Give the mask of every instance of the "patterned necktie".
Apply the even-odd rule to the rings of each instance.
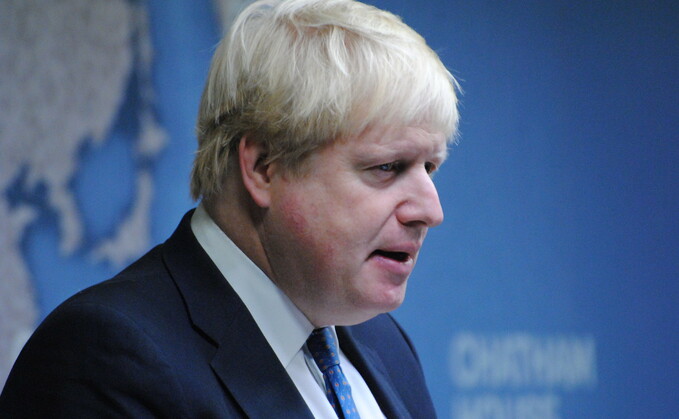
[[[351,389],[341,369],[337,347],[332,331],[328,326],[324,328],[315,329],[307,341],[307,346],[313,357],[318,367],[323,374],[326,390],[326,396],[337,414],[338,418],[351,419],[360,419],[351,394]]]

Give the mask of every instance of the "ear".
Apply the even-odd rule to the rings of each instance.
[[[253,200],[259,207],[266,208],[270,206],[270,187],[271,183],[270,172],[270,166],[266,161],[267,155],[266,151],[262,145],[254,141],[245,134],[241,139],[239,145],[239,162],[243,184]]]

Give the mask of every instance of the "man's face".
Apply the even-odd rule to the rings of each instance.
[[[428,228],[442,223],[443,213],[431,175],[442,163],[446,155],[446,144],[444,136],[415,127],[397,128],[371,128],[356,138],[336,142],[309,156],[303,175],[295,176],[274,169],[271,181],[271,204],[262,224],[262,239],[272,272],[273,279],[315,326],[358,323],[398,307],[404,299],[407,280],[413,268]]]

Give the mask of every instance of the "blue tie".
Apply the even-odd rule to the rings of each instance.
[[[360,419],[351,394],[351,389],[340,367],[339,355],[333,333],[329,327],[323,327],[325,328],[315,329],[307,341],[307,346],[313,357],[318,367],[323,374],[326,390],[326,396],[337,414],[338,418],[351,419]]]

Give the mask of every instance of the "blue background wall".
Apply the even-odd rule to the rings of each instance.
[[[446,216],[444,225],[430,232],[429,241],[412,282],[409,298],[398,314],[418,344],[440,414],[447,415],[460,392],[469,400],[481,393],[499,396],[507,404],[526,393],[551,394],[561,401],[556,412],[564,417],[672,417],[679,411],[679,182],[679,7],[676,2],[609,1],[431,2],[383,1],[374,3],[392,10],[423,34],[463,85],[461,140],[437,180]],[[572,387],[538,385],[459,388],[443,360],[451,361],[449,340],[465,332],[487,337],[525,333],[536,339],[568,336],[596,344],[596,382]]]
[[[481,418],[537,417],[600,418],[672,417],[679,409],[679,118],[679,6],[670,1],[520,1],[381,1],[370,2],[398,14],[426,38],[463,85],[461,139],[436,179],[447,220],[431,233],[410,284],[407,302],[395,313],[417,345],[440,417]],[[149,1],[154,58],[153,73],[156,113],[170,140],[152,169],[156,184],[152,222],[153,242],[161,242],[171,233],[182,214],[193,205],[188,198],[188,175],[195,145],[193,130],[198,101],[214,44],[219,40],[219,26],[210,1]],[[69,257],[59,256],[53,216],[48,212],[36,221],[24,243],[42,317],[69,295],[116,272],[118,268],[90,262],[82,252]],[[84,213],[108,216],[87,221],[90,242],[115,219],[112,190],[127,194],[133,183],[117,164],[109,169],[118,183],[101,195],[102,184],[75,181]],[[103,147],[85,150],[79,179],[100,178],[108,160],[129,154],[130,143],[113,136]],[[464,337],[485,345],[486,364],[464,358],[466,368],[484,369],[484,378],[466,382],[460,379],[460,343]],[[580,365],[586,373],[568,384],[565,374],[540,379],[535,366],[540,355],[567,368]],[[594,358],[585,356],[585,365],[573,361],[578,348],[594,348]],[[124,112],[115,130],[125,131]]]

